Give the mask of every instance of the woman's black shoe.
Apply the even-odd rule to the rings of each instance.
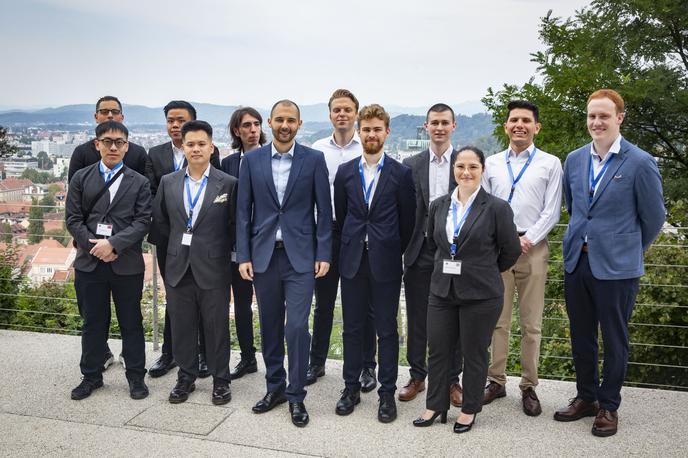
[[[413,421],[413,425],[417,427],[427,427],[432,425],[440,414],[441,416],[440,420],[444,425],[447,421],[447,411],[436,411],[430,419],[425,419],[421,417],[418,418]]]
[[[462,424],[457,421],[454,425],[453,430],[456,433],[464,433],[470,431],[475,421],[477,414],[474,414],[474,416],[470,424],[464,425],[466,424]]]

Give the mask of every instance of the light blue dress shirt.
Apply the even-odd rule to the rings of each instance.
[[[294,154],[295,143],[293,143],[289,151],[283,154],[276,150],[273,143],[271,146],[272,154],[271,164],[272,170],[272,174],[280,206],[283,202],[284,196],[285,194]],[[278,224],[275,238],[277,242],[283,240],[282,235],[281,226]]]

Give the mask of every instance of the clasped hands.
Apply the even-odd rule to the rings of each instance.
[[[253,268],[251,262],[245,262],[240,264],[238,269],[241,276],[244,280],[253,281]],[[314,266],[315,276],[316,279],[325,276],[329,270],[330,266],[329,262],[320,261],[316,261]]]
[[[92,248],[89,253],[104,262],[111,262],[115,261],[118,257],[109,241],[106,239],[89,239],[89,242],[95,244]]]

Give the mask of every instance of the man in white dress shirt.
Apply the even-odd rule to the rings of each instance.
[[[528,101],[516,100],[508,103],[508,113],[504,128],[510,141],[508,149],[487,159],[482,184],[486,191],[509,202],[514,212],[514,219],[520,238],[522,253],[517,262],[512,268],[502,274],[505,289],[504,306],[492,338],[492,360],[488,372],[488,384],[485,389],[484,403],[488,404],[497,398],[506,396],[506,367],[508,355],[514,293],[518,291],[521,338],[521,358],[522,376],[519,386],[521,390],[524,414],[535,417],[541,413],[541,406],[534,389],[538,383],[538,364],[540,348],[545,282],[547,275],[549,248],[546,236],[559,220],[561,210],[562,188],[562,166],[558,158],[539,149],[532,142],[541,127],[538,107]]]

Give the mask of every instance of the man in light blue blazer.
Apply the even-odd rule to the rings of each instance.
[[[569,316],[572,352],[576,372],[577,394],[568,406],[555,412],[554,419],[560,421],[573,421],[588,416],[596,416],[591,433],[605,438],[616,433],[618,424],[617,410],[621,400],[620,392],[626,372],[629,352],[628,322],[631,316],[639,286],[639,277],[644,274],[643,254],[660,232],[666,216],[662,192],[662,180],[655,160],[651,155],[625,140],[619,133],[624,117],[624,101],[614,90],[601,89],[589,96],[587,108],[587,124],[592,143],[570,153],[565,161],[563,190],[570,221],[563,242],[565,277],[564,281],[567,312]],[[601,329],[604,346],[604,360],[601,385],[598,372],[598,325]]]
[[[309,358],[310,338],[308,322],[315,281],[327,273],[331,257],[332,210],[327,168],[323,153],[298,144],[294,140],[301,123],[299,108],[293,101],[281,100],[273,106],[268,123],[272,130],[273,140],[270,144],[245,154],[241,165],[237,215],[237,260],[239,272],[244,279],[254,281],[260,317],[263,356],[266,367],[267,394],[253,408],[254,413],[263,413],[288,400],[292,421],[298,427],[306,426],[309,419],[304,403],[306,375]],[[285,336],[289,355],[289,385],[287,386],[284,365],[284,344]]]

